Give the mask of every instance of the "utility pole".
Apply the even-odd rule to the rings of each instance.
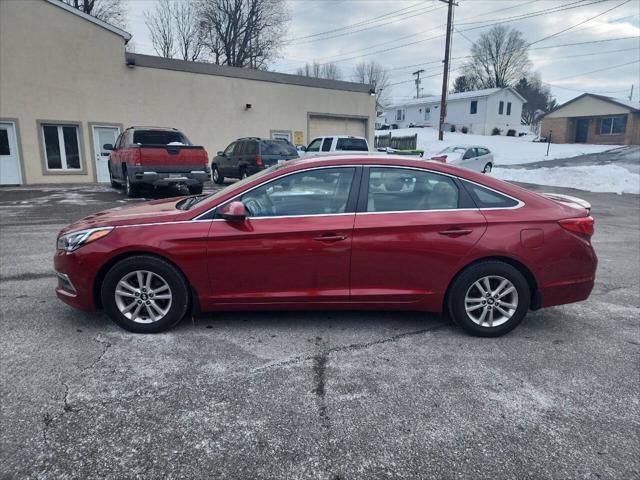
[[[420,85],[421,83],[420,74],[424,72],[426,70],[422,69],[412,73],[414,74],[412,75],[416,76],[415,82],[416,86],[416,98],[420,98],[420,89],[421,91]]]
[[[440,116],[438,140],[443,141],[443,133],[446,114],[446,100],[448,88],[448,78],[449,70],[450,52],[451,40],[453,25],[453,7],[458,4],[453,2],[455,0],[440,0],[440,1],[448,4],[447,23],[447,27],[445,45],[445,52],[443,77],[442,90],[440,109]]]
[[[631,89],[629,97],[628,97],[631,102],[633,98],[634,83],[633,85],[632,83],[631,88]]]

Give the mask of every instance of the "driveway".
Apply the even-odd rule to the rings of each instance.
[[[66,224],[89,213],[130,202],[107,187],[79,186],[68,188],[0,188],[0,281],[2,411],[1,478],[291,478],[310,479],[433,478],[514,479],[569,478],[628,479],[640,476],[640,412],[639,393],[640,315],[640,203],[638,195],[597,194],[544,187],[544,191],[560,191],[592,201],[597,231],[594,242],[600,261],[596,288],[589,301],[532,312],[513,333],[498,339],[471,338],[439,316],[416,313],[354,312],[221,313],[201,315],[162,335],[133,335],[117,328],[103,315],[78,312],[59,302],[53,293],[52,258],[56,232]]]

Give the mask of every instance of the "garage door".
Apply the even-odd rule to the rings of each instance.
[[[349,135],[366,137],[366,119],[343,117],[336,117],[313,115],[309,119],[309,141],[316,137],[330,135]]]

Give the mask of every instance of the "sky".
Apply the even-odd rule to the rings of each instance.
[[[561,104],[585,92],[627,99],[634,84],[633,101],[640,99],[640,0],[457,0],[458,5],[454,9],[454,35],[452,41],[450,87],[473,43],[496,22],[519,29],[529,44],[532,68],[551,89],[552,93]],[[420,95],[439,94],[442,87],[442,61],[444,53],[447,5],[438,0],[286,0],[291,18],[280,57],[269,66],[269,70],[293,73],[307,62],[337,62],[344,80],[352,80],[354,65],[362,61],[376,60],[390,71],[390,100],[398,103],[416,96],[413,71],[424,69]],[[156,0],[128,0],[127,30],[132,34],[136,53],[155,54],[145,22],[144,12],[155,8]]]

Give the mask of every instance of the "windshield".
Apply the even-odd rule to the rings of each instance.
[[[176,208],[183,210],[189,210],[204,201],[214,200],[236,190],[241,189],[244,185],[279,169],[283,168],[288,165],[285,163],[277,164],[260,171],[255,174],[229,185],[218,191],[208,195],[189,197],[176,203]]]
[[[450,146],[439,152],[440,154],[449,153],[460,153],[464,154],[466,152],[467,148],[468,147],[458,147]]]
[[[296,148],[292,145],[283,140],[262,140],[261,143],[261,155],[270,155],[293,156],[298,156]]]
[[[178,131],[152,130],[136,130],[133,134],[133,143],[143,145],[158,145],[179,144],[189,145],[190,143],[188,139]]]

